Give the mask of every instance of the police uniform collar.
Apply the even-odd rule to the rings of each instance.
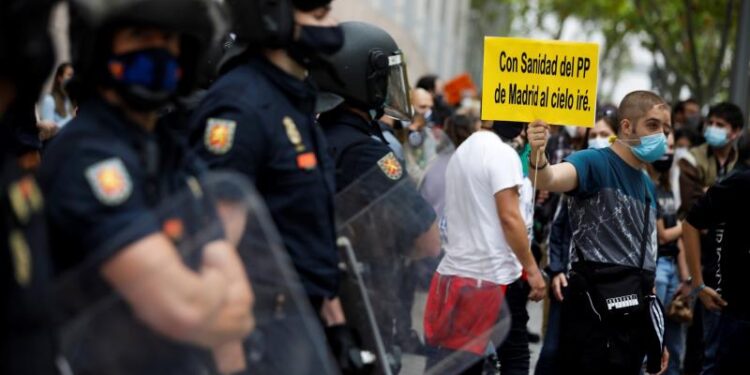
[[[309,77],[303,80],[297,78],[280,69],[264,57],[258,56],[252,56],[250,60],[249,64],[262,73],[286,95],[295,105],[301,111],[310,113],[314,112],[315,104],[317,93],[317,88]]]
[[[362,117],[351,111],[345,109],[340,106],[332,111],[321,114],[319,121],[323,126],[328,126],[340,124],[352,127],[370,136],[374,135],[387,143],[380,127],[376,121],[368,121]]]
[[[161,122],[157,124],[153,132],[149,132],[142,127],[131,120],[127,116],[121,109],[107,102],[102,97],[95,97],[82,104],[81,109],[81,115],[88,113],[93,117],[97,118],[96,122],[101,130],[107,130],[119,138],[125,137],[136,149],[142,148],[144,144],[155,142],[161,147],[165,146],[164,142],[170,137],[165,135],[166,130]]]

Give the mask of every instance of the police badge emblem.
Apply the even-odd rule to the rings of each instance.
[[[302,137],[295,123],[290,117],[287,116],[283,118],[282,123],[285,128],[287,136],[292,144],[295,146],[295,150],[299,153],[304,151],[305,147],[303,143]]]
[[[389,152],[387,155],[380,159],[377,163],[380,168],[387,177],[393,180],[399,180],[403,174],[403,170],[401,164],[392,152]]]
[[[85,175],[96,197],[104,204],[114,206],[122,203],[131,195],[132,189],[132,181],[121,159],[117,158],[111,158],[106,160],[99,162],[87,168]]]
[[[13,260],[13,267],[15,274],[15,278],[17,283],[22,286],[27,286],[31,280],[32,274],[32,259],[29,247],[23,235],[20,231],[15,230],[10,233],[9,238],[9,243]]]
[[[208,118],[207,125],[204,136],[204,142],[206,149],[207,149],[214,154],[219,155],[227,153],[232,148],[236,126],[236,121],[214,118]]]
[[[42,195],[34,179],[30,176],[26,176],[9,187],[9,199],[14,212],[19,221],[24,224],[29,220],[31,213],[40,211],[43,206],[43,200]]]

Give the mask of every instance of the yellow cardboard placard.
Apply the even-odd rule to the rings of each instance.
[[[484,37],[484,53],[482,99],[482,120],[498,120],[528,122],[540,119],[550,124],[590,127],[594,126],[597,94],[599,45],[592,43],[584,43],[499,37]]]

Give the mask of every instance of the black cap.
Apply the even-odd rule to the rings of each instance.
[[[492,127],[493,131],[497,134],[502,138],[509,140],[513,139],[519,136],[523,132],[524,126],[527,124],[523,122],[505,121],[494,121]]]
[[[293,6],[297,9],[303,11],[310,11],[317,8],[325,6],[330,4],[331,0],[292,0]]]

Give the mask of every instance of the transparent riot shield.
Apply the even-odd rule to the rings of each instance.
[[[433,126],[426,126],[419,131],[409,131],[408,140],[404,145],[404,155],[406,167],[410,177],[418,184],[420,184],[431,164],[442,154],[450,154],[456,149],[447,134],[440,128]]]
[[[103,267],[120,254],[121,248],[101,249],[80,266],[62,276],[55,294],[63,317],[61,335],[62,353],[72,374],[208,374],[227,373],[258,374],[338,374],[330,358],[319,318],[312,310],[263,203],[244,178],[236,174],[218,173],[191,180],[181,189],[146,216],[135,218],[110,240],[115,244],[123,244],[122,239],[140,239],[159,232],[176,248],[179,259],[153,259],[149,271],[131,275],[128,286],[114,290],[102,277]],[[176,319],[159,324],[148,305],[136,308],[130,299],[137,298],[172,297],[167,290],[180,290],[180,285],[154,285],[150,272],[172,272],[175,267],[187,267],[195,278],[207,277],[207,269],[224,270],[225,280],[245,280],[245,286],[249,282],[252,299],[241,299],[242,282],[217,293],[224,293],[208,314],[189,324]],[[231,328],[235,318],[245,313],[249,308],[255,327]],[[235,306],[234,312],[227,306]]]
[[[339,193],[335,200],[337,219],[338,241],[345,270],[340,295],[348,322],[360,336],[365,350],[376,355],[375,367],[370,370],[374,374],[457,374],[473,366],[488,366],[491,374],[493,366],[490,358],[509,331],[510,323],[509,309],[503,306],[503,292],[500,286],[480,282],[460,288],[451,288],[451,283],[467,282],[466,280],[435,275],[428,291],[416,285],[412,265],[416,260],[437,255],[435,246],[440,247],[436,218],[431,208],[417,193],[413,181],[405,176],[396,164],[381,163]]]

